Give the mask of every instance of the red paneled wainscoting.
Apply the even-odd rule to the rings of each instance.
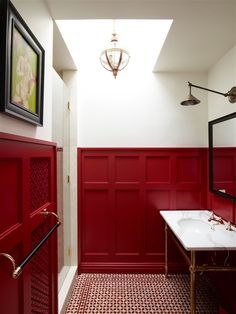
[[[164,223],[158,211],[164,209],[203,209],[207,208],[208,175],[207,170],[207,149],[201,148],[147,148],[141,149],[133,148],[78,148],[79,210],[79,271],[84,272],[164,272]],[[183,264],[178,257],[178,252],[173,246],[172,255],[172,270],[180,270]]]
[[[26,138],[8,134],[0,133],[0,208],[1,212],[0,225],[0,253],[6,253],[11,255],[15,259],[16,265],[19,265],[32,250],[44,237],[55,224],[55,219],[50,216],[46,217],[40,213],[45,209],[56,212],[56,147],[53,143]],[[57,250],[56,231],[32,258],[29,264],[26,265],[18,279],[14,279],[11,277],[13,270],[11,261],[4,256],[0,255],[0,312],[12,314],[49,313],[57,314]]]

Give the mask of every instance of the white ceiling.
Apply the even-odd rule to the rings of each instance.
[[[52,16],[55,20],[62,19],[166,19],[173,19],[173,23],[169,32],[166,40],[154,68],[155,71],[177,71],[186,72],[207,71],[216,62],[231,48],[236,44],[236,0],[102,0],[44,0],[47,4]],[[57,71],[64,69],[73,69],[74,65],[71,61],[71,56],[62,40],[61,36],[58,36],[54,43],[54,65]],[[77,34],[75,30],[71,30],[75,35],[75,41]],[[153,43],[155,42],[155,36],[152,37]]]

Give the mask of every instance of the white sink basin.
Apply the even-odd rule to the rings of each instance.
[[[169,227],[173,232],[182,244],[186,250],[236,250],[236,230],[233,226],[233,231],[226,231],[226,224],[218,224],[214,221],[210,222],[208,220],[211,214],[208,210],[169,210],[167,211],[160,211],[160,213]]]
[[[184,232],[196,234],[201,234],[207,232],[209,232],[209,228],[211,227],[208,223],[199,219],[187,218],[183,218],[177,221],[177,222],[183,233]]]

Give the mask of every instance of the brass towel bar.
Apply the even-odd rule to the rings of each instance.
[[[13,279],[17,279],[20,275],[22,273],[23,269],[30,261],[35,254],[41,247],[51,235],[61,224],[58,215],[53,212],[52,212],[45,210],[40,213],[46,216],[51,215],[55,216],[57,218],[57,222],[52,228],[46,235],[36,246],[26,257],[21,263],[19,266],[16,266],[16,264],[15,260],[10,254],[4,253],[0,253],[0,257],[1,256],[5,257],[11,261],[13,269],[12,276]]]

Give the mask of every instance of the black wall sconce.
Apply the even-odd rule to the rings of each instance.
[[[205,90],[211,92],[216,93],[222,95],[226,97],[228,97],[229,102],[231,103],[235,103],[236,101],[236,87],[232,87],[227,93],[224,93],[210,89],[192,84],[191,82],[188,82],[189,89],[189,93],[188,98],[180,103],[182,105],[186,106],[199,104],[200,102],[200,100],[196,98],[196,97],[192,95],[191,91],[191,87],[193,87]]]

